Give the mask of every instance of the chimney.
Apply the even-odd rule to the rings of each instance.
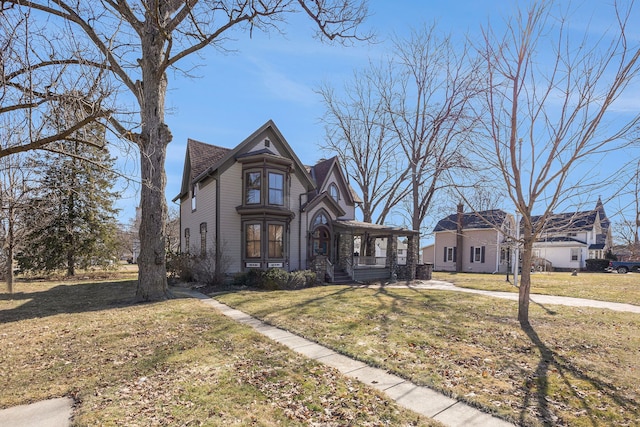
[[[464,217],[464,213],[463,211],[464,207],[462,203],[459,203],[457,207],[457,217],[456,240],[457,255],[456,258],[456,272],[462,272],[463,258],[463,239]]]

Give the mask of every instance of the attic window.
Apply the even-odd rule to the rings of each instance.
[[[270,147],[270,141],[269,139],[265,139],[264,142],[264,146],[266,147]]]
[[[331,185],[329,188],[329,193],[332,198],[337,202],[338,202],[339,198],[339,192],[338,188],[335,184],[331,184]]]

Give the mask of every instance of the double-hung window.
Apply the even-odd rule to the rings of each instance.
[[[579,261],[579,259],[580,249],[576,248],[572,248],[571,251],[571,261]]]
[[[280,173],[268,172],[268,203],[271,205],[284,205],[284,175]]]
[[[246,258],[257,258],[261,257],[261,224],[246,224],[246,233],[245,237],[246,245]]]
[[[473,263],[484,263],[485,261],[485,246],[478,246],[474,247],[471,247],[470,256],[470,262]]]
[[[245,176],[246,180],[245,187],[246,185],[245,202],[247,204],[261,204],[261,172],[256,171],[254,172],[247,172]]]
[[[447,262],[455,262],[456,260],[456,247],[445,247],[444,252],[444,261]]]
[[[268,224],[268,258],[282,258],[284,250],[284,226],[280,224]]]

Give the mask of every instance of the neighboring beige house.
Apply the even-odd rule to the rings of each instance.
[[[422,261],[425,263],[434,264],[435,262],[435,243],[432,243],[421,248]]]
[[[423,248],[423,262],[433,262],[435,271],[490,273],[506,272],[509,266],[510,250],[506,243],[507,237],[514,228],[514,217],[501,210],[493,210],[474,213],[463,213],[463,206],[459,204],[457,213],[450,215],[439,221],[434,229],[435,244]]]
[[[216,256],[219,262],[224,256],[226,273],[232,274],[250,269],[282,268],[289,271],[306,269],[323,270],[329,281],[342,274],[341,279],[362,280],[369,278],[388,278],[397,273],[397,263],[392,256],[379,268],[360,266],[358,260],[354,259],[354,240],[362,235],[385,236],[415,236],[416,232],[355,221],[355,207],[359,200],[352,190],[336,158],[321,161],[312,167],[304,167],[273,121],[268,121],[236,147],[226,148],[188,139],[180,194],[174,200],[180,203],[181,251],[204,256]]]
[[[507,238],[515,229],[514,217],[501,210],[493,210],[474,213],[463,213],[461,204],[457,212],[439,221],[434,229],[435,243],[422,249],[424,262],[433,262],[435,271],[479,272],[486,273],[505,273],[510,265],[512,250]],[[612,248],[611,224],[607,218],[600,198],[593,210],[570,213],[553,214],[546,219],[542,232],[533,247],[533,267],[537,270],[564,270],[585,269],[587,259],[603,259],[606,252]],[[534,223],[540,222],[541,217],[532,217]]]
[[[612,249],[612,237],[611,224],[606,215],[602,201],[599,198],[594,209],[580,212],[555,214],[547,218],[543,230],[538,241],[534,243],[533,252],[534,260],[538,260],[540,266],[545,265],[554,270],[564,270],[585,269],[587,259],[603,259],[606,252]],[[531,218],[535,223],[540,221],[540,217]]]

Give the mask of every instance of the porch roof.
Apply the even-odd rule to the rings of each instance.
[[[353,220],[336,220],[332,222],[334,228],[352,231],[354,234],[365,233],[382,236],[394,235],[397,236],[406,236],[419,235],[419,231],[406,229],[406,228],[384,225],[369,223]]]

